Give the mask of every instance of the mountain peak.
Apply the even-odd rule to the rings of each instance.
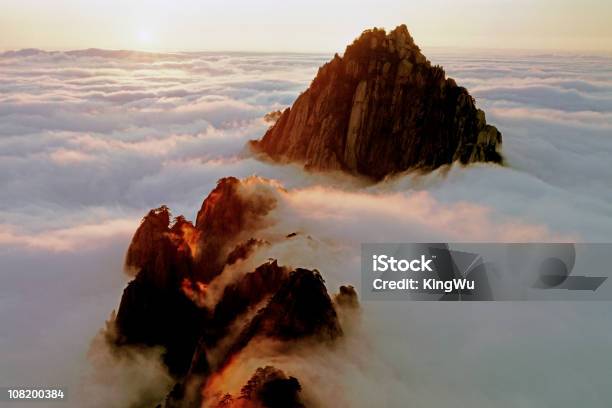
[[[364,43],[372,49],[381,48],[386,48],[391,52],[395,52],[400,54],[401,50],[414,49],[419,50],[410,34],[406,25],[403,24],[398,26],[388,33],[383,28],[376,28],[364,30],[360,36],[350,45],[347,48],[347,50],[354,46],[359,45]]]
[[[253,150],[279,162],[301,162],[310,170],[341,170],[379,180],[390,174],[413,169],[430,170],[455,162],[466,164],[474,162],[488,162],[501,163],[501,135],[496,128],[486,123],[484,112],[476,108],[474,98],[451,78],[447,78],[443,69],[430,63],[415,43],[406,26],[402,24],[390,32],[376,28],[364,31],[354,42],[347,47],[343,56],[335,55],[333,59],[321,67],[309,88],[298,97],[291,108],[285,110],[260,141],[250,142]]]

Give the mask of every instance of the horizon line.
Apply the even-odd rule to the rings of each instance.
[[[18,53],[24,51],[39,51],[47,53],[58,53],[88,51],[129,52],[134,52],[146,54],[199,53],[229,53],[252,54],[282,54],[305,55],[332,55],[337,54],[342,55],[344,51],[315,50],[307,51],[271,50],[250,50],[228,49],[162,49],[114,48],[93,47],[71,48],[26,47],[0,47],[0,54],[11,53]],[[612,56],[612,49],[607,50],[599,49],[585,49],[581,50],[575,49],[543,48],[488,47],[452,46],[436,45],[418,47],[422,49],[453,51],[457,51],[510,52],[555,53],[573,55],[600,55]]]

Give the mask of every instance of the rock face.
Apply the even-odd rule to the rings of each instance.
[[[465,88],[457,86],[454,80],[446,77],[442,67],[431,65],[414,42],[405,25],[401,25],[388,34],[380,29],[367,30],[351,45],[347,47],[343,57],[337,55],[321,68],[308,89],[299,96],[291,108],[286,109],[261,140],[250,142],[252,150],[266,154],[274,160],[282,162],[303,162],[306,168],[318,170],[342,170],[379,179],[389,174],[411,169],[429,170],[457,161],[463,164],[474,162],[490,162],[501,163],[501,134],[496,128],[486,123],[484,111],[475,108],[474,101]]]
[[[235,252],[240,250],[237,246],[250,245],[246,241],[253,237],[248,234],[259,227],[265,217],[276,205],[276,198],[270,194],[266,184],[257,178],[250,178],[242,180],[232,177],[227,177],[219,180],[215,189],[206,197],[196,217],[195,228],[198,232],[198,249],[195,259],[197,266],[198,280],[209,281],[220,273],[228,258],[239,255]]]
[[[278,265],[276,261],[272,261],[261,265],[252,272],[247,273],[235,282],[226,286],[219,301],[215,306],[212,316],[211,326],[207,331],[205,340],[208,346],[214,345],[217,340],[225,335],[228,325],[232,323],[236,318],[249,309],[257,305],[263,300],[277,292],[285,281],[289,273],[287,269]]]
[[[126,268],[137,272],[135,279],[130,282],[124,291],[115,321],[116,334],[113,340],[116,345],[162,346],[165,350],[164,361],[172,374],[179,375],[187,371],[207,312],[199,308],[182,292],[181,284],[184,279],[190,279],[194,272],[192,250],[185,240],[185,231],[193,231],[193,225],[179,216],[171,227],[169,209],[163,206],[149,212],[144,218],[133,239],[126,256]]]
[[[274,197],[264,188],[257,190],[258,184],[265,186],[265,182],[259,179],[240,180],[230,177],[219,180],[217,186],[205,199],[197,216],[196,226],[179,215],[172,223],[169,209],[164,206],[150,211],[143,219],[127,251],[125,265],[128,272],[135,275],[124,291],[115,320],[116,332],[111,337],[116,346],[162,346],[165,350],[163,358],[171,374],[181,377],[190,369],[193,355],[203,334],[208,331],[211,339],[217,340],[233,317],[242,312],[252,303],[277,289],[286,274],[285,270],[275,264],[264,265],[242,279],[247,283],[230,285],[217,313],[198,306],[190,295],[219,275],[226,264],[234,263],[248,256],[257,246],[266,244],[262,240],[241,238],[256,229],[260,221],[275,205]],[[247,285],[260,291],[253,294],[244,289]],[[201,361],[200,370],[207,370],[206,361]]]
[[[324,341],[334,340],[343,334],[339,323],[336,311],[325,287],[324,281],[319,272],[298,268],[290,274],[286,281],[273,296],[265,307],[260,310],[240,335],[228,354],[229,358],[241,350],[255,337],[259,336],[286,341],[301,339],[313,336]]]
[[[232,369],[232,364],[248,347],[263,339],[290,345],[303,340],[327,345],[344,335],[337,311],[347,306],[358,307],[357,295],[352,287],[343,286],[334,298],[330,297],[321,274],[315,270],[286,268],[272,258],[254,269],[241,262],[250,258],[258,250],[275,243],[255,237],[269,224],[268,214],[277,204],[279,187],[266,180],[258,178],[237,179],[224,177],[205,199],[194,224],[180,215],[172,220],[169,209],[165,206],[149,211],[134,235],[126,255],[126,271],[135,276],[124,291],[116,317],[111,318],[104,337],[115,352],[152,347],[163,349],[163,361],[177,383],[162,403],[165,408],[212,406],[227,407],[303,407],[300,398],[301,385],[297,380],[272,367],[259,368],[238,396],[208,395],[204,392],[210,381]],[[278,241],[290,239],[297,234],[271,234]]]
[[[284,372],[271,366],[267,366],[262,368],[258,368],[249,381],[242,388],[239,396],[236,398],[228,394],[223,399],[217,406],[217,408],[304,408],[304,406],[300,399],[301,386],[296,378],[287,376]]]

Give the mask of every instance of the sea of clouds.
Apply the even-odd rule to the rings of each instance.
[[[245,141],[261,137],[269,125],[263,119],[264,113],[287,107],[308,84],[329,55],[210,53],[145,53],[93,50],[54,52],[23,50],[0,55],[0,386],[33,385],[65,385],[75,391],[86,372],[88,344],[118,303],[127,278],[121,271],[124,253],[140,219],[150,209],[163,204],[193,220],[204,198],[220,177],[257,175],[278,180],[288,191],[278,215],[280,226],[310,234],[321,244],[315,249],[276,248],[279,257],[291,253],[296,266],[319,267],[331,287],[343,283],[358,284],[359,271],[346,266],[347,256],[356,266],[360,241],[612,241],[612,56],[430,50],[425,54],[470,91],[491,122],[503,132],[506,167],[478,165],[445,169],[423,177],[407,173],[374,186],[343,175],[306,174],[297,166],[278,166],[256,161],[244,150]],[[356,362],[344,371],[330,373],[352,397],[347,400],[353,406],[372,406],[379,397],[383,406],[399,406],[409,400],[417,406],[538,407],[606,406],[612,395],[607,383],[612,373],[610,305],[606,303],[486,304],[458,305],[384,302],[364,305],[361,338],[367,339],[353,347],[374,364]],[[375,385],[379,393],[358,393]]]

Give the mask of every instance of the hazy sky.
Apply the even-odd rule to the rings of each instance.
[[[500,48],[612,51],[612,0],[382,0],[354,1],[311,0],[307,1],[197,0],[87,0],[1,0],[0,5],[0,50],[34,47],[46,49],[68,49],[93,47],[117,49],[178,50],[308,51],[342,51],[345,45],[364,29],[373,26],[390,28],[405,22],[418,43],[426,47],[437,46]]]

